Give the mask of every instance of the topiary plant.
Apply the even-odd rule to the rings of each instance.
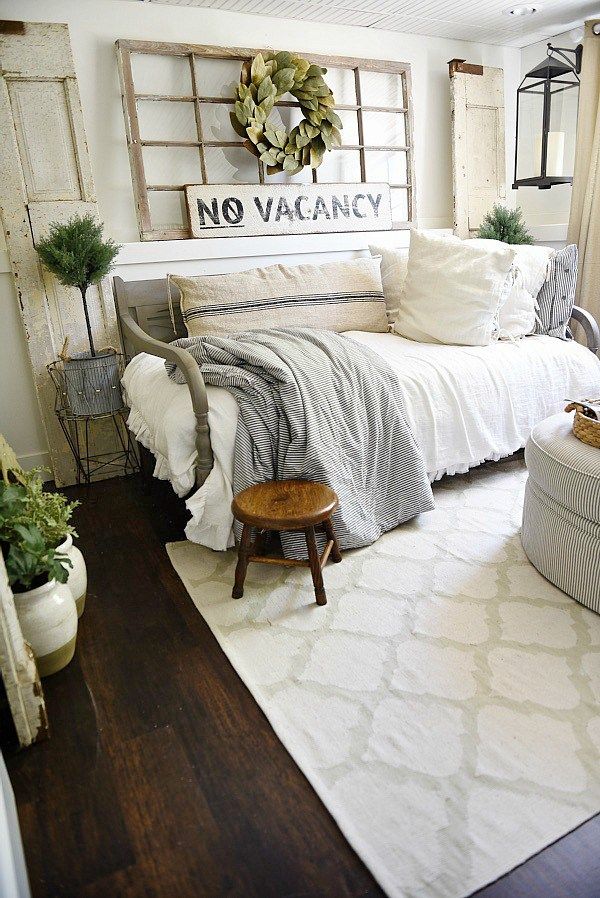
[[[87,290],[90,285],[98,282],[109,273],[112,263],[120,248],[113,240],[102,240],[103,226],[91,214],[81,216],[74,216],[63,224],[55,222],[51,224],[48,237],[37,244],[36,248],[42,262],[47,269],[54,274],[63,285],[77,287],[81,292],[91,355],[96,356],[86,299]]]
[[[491,212],[486,215],[476,235],[480,238],[497,240],[509,244],[533,244],[534,240],[522,220],[522,212],[521,208],[511,209],[495,204]]]

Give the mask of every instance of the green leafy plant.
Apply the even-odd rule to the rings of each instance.
[[[53,579],[64,584],[68,578],[68,568],[73,566],[70,559],[65,555],[56,552],[54,548],[49,546],[37,527],[33,525],[26,526],[19,524],[14,526],[13,539],[9,546],[6,558],[6,568],[11,588],[18,592],[31,589]]]
[[[69,522],[75,509],[80,503],[76,501],[70,502],[64,494],[57,492],[51,492],[44,490],[42,481],[39,475],[39,469],[28,472],[23,472],[23,478],[25,491],[24,518],[20,523],[31,523],[37,527],[49,546],[57,546],[69,535],[77,535],[73,527]]]
[[[486,215],[476,235],[480,238],[497,240],[509,244],[533,244],[534,240],[522,220],[522,212],[521,208],[511,209],[496,204],[490,213]]]
[[[103,240],[103,224],[97,221],[91,214],[81,216],[74,216],[63,224],[57,222],[51,223],[48,237],[38,243],[36,248],[39,256],[45,267],[56,276],[63,285],[76,287],[80,290],[83,304],[91,355],[96,355],[91,329],[86,297],[87,290],[90,285],[98,282],[109,273],[120,246],[110,239]]]
[[[27,487],[20,483],[5,483],[3,480],[0,484],[0,547],[4,556],[10,585],[16,591],[23,591],[36,587],[51,579],[55,579],[62,583],[66,582],[71,561],[66,555],[56,552],[55,544],[50,544],[38,527],[27,521]]]

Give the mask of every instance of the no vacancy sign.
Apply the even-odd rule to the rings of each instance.
[[[392,227],[390,191],[389,185],[384,183],[361,183],[357,184],[283,184],[261,185],[186,185],[185,189],[191,230],[194,237],[227,237],[388,230]]]

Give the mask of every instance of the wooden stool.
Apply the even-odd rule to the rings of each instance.
[[[248,563],[254,561],[294,566],[309,566],[311,571],[317,604],[325,605],[327,601],[321,572],[330,555],[334,562],[340,562],[342,558],[331,522],[331,516],[338,506],[338,498],[334,491],[325,485],[305,480],[289,480],[285,481],[273,481],[257,484],[239,493],[232,502],[233,516],[244,525],[238,551],[238,558],[232,597],[236,599],[243,597],[243,589]],[[304,531],[308,553],[308,561],[261,555],[264,535],[270,531]],[[322,526],[328,541],[322,554],[319,558],[315,535],[316,526]],[[252,528],[258,529],[257,538],[252,542]]]

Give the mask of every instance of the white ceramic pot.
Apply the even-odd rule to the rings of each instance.
[[[78,547],[73,544],[72,536],[68,535],[64,541],[56,548],[57,553],[67,555],[73,565],[69,570],[67,584],[71,591],[76,604],[78,617],[81,617],[85,606],[87,587],[87,574],[86,565],[82,554]]]
[[[41,586],[27,591],[14,593],[14,600],[23,636],[32,648],[40,676],[48,676],[60,670],[70,662],[74,654],[77,630],[77,612],[74,599],[70,589],[66,584],[59,584],[53,579]]]

